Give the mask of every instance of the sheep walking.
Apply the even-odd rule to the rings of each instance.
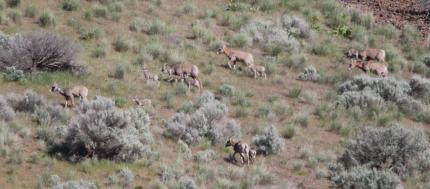
[[[359,68],[363,70],[365,72],[372,72],[378,75],[379,76],[386,77],[388,74],[388,69],[386,65],[370,62],[359,61],[355,60],[351,60],[351,62],[348,69],[351,70],[354,68]]]
[[[67,109],[68,105],[68,101],[71,101],[71,106],[74,106],[74,99],[75,97],[79,97],[80,99],[80,103],[83,103],[87,98],[88,93],[88,89],[84,86],[75,86],[71,88],[68,88],[62,89],[58,84],[54,83],[51,87],[50,92],[55,92],[61,94],[65,99],[65,106]]]
[[[228,65],[230,69],[236,69],[236,63],[238,62],[242,62],[247,66],[251,66],[249,65],[254,64],[254,59],[252,54],[250,53],[237,50],[230,49],[225,46],[227,45],[223,45],[222,47],[218,49],[217,54],[222,54],[226,55],[229,59]],[[232,66],[231,64],[233,64],[233,68]]]
[[[249,145],[245,143],[240,141],[236,141],[232,139],[229,139],[226,144],[225,147],[227,147],[232,146],[234,151],[233,156],[233,158],[236,162],[236,154],[238,154],[240,155],[242,160],[242,164],[243,164],[247,163],[249,166],[249,157],[250,149]]]
[[[266,73],[266,68],[264,66],[260,65],[250,64],[252,65],[249,65],[250,70],[253,72],[254,76],[254,78],[257,78],[257,76],[260,76],[264,78],[267,78]]]
[[[374,60],[382,62],[385,62],[385,58],[386,54],[384,50],[380,49],[377,49],[369,48],[362,51],[359,51],[355,49],[352,49],[348,50],[347,55],[348,57],[353,58],[359,59],[360,57],[362,61],[370,60]]]

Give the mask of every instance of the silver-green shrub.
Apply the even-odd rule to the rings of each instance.
[[[226,105],[215,99],[213,93],[205,91],[200,97],[195,107],[192,111],[186,113],[182,112],[177,113],[169,119],[164,122],[165,131],[163,132],[164,136],[177,140],[180,139],[189,144],[196,144],[206,138],[210,140],[214,143],[222,143],[230,137],[235,137],[240,136],[240,127],[235,122],[227,120],[227,115],[228,109]]]
[[[338,158],[338,163],[346,169],[349,170],[354,167],[364,165],[368,166],[372,169],[375,168],[379,170],[390,170],[403,178],[412,175],[417,172],[421,172],[430,169],[430,145],[425,134],[422,130],[404,128],[398,125],[393,125],[393,126],[382,128],[367,127],[362,129],[356,136],[348,141],[345,145],[345,151],[342,156]]]
[[[427,94],[427,82],[423,79],[418,79],[418,77],[414,77],[409,83],[403,80],[396,79],[391,77],[383,78],[373,78],[366,75],[355,76],[352,80],[342,83],[338,89],[338,96],[335,105],[347,108],[357,106],[361,108],[378,107],[384,110],[388,104],[395,104],[403,112],[412,115],[418,112],[424,111],[425,107],[419,97]]]
[[[256,146],[256,148],[257,152],[265,155],[276,154],[280,152],[283,148],[284,146],[284,142],[282,138],[282,137],[274,126],[270,126],[265,128],[262,133],[257,135],[252,138],[252,144]]]
[[[96,99],[84,104],[79,108],[77,117],[71,121],[66,138],[59,144],[54,144],[50,152],[62,152],[65,158],[71,161],[78,161],[85,157],[89,157],[103,159],[109,159],[117,161],[132,161],[141,158],[146,152],[151,150],[149,145],[153,143],[152,134],[149,129],[150,121],[149,115],[141,109],[137,108],[133,108],[126,110],[116,109],[113,105],[113,100],[101,97],[97,97]]]
[[[371,189],[369,188],[378,189],[402,189],[401,181],[398,176],[389,171],[385,170],[378,170],[375,168],[370,168],[366,166],[358,166],[347,170],[340,168],[334,172],[332,172],[331,179],[334,188],[345,189],[352,189],[350,188],[359,189]],[[332,169],[336,169],[333,166]]]
[[[321,75],[319,74],[314,66],[307,66],[306,68],[305,66],[304,72],[303,72],[298,76],[298,80],[307,81],[317,81],[321,80]]]

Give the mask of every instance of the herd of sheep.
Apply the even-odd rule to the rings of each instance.
[[[381,49],[373,49],[371,48],[360,51],[351,48],[346,54],[347,58],[352,58],[351,62],[348,69],[359,68],[366,72],[371,72],[375,73],[379,76],[385,77],[388,73],[387,67],[385,64],[374,62],[372,61],[385,62],[385,51]],[[196,65],[185,63],[181,64],[162,64],[161,72],[168,75],[167,81],[172,82],[183,82],[189,87],[197,87],[199,91],[202,87],[202,84],[198,77],[199,75],[199,69]],[[266,70],[264,66],[255,64],[254,59],[252,54],[244,51],[231,49],[224,45],[218,49],[217,54],[224,54],[229,60],[227,64],[230,69],[235,69],[237,63],[242,63],[249,68],[256,79],[258,75],[266,79]],[[63,89],[56,83],[52,85],[52,86],[50,91],[58,93],[66,98],[65,107],[68,107],[68,102],[71,101],[71,106],[74,106],[74,97],[79,97],[81,102],[87,99],[88,93],[88,89],[84,86],[76,86],[69,88]],[[234,151],[233,158],[235,161],[235,155],[239,154],[243,164],[253,163],[256,156],[256,151],[250,148],[249,144],[241,141],[236,141],[232,139],[229,139],[224,147],[232,146]],[[152,74],[143,64],[143,75],[146,80],[152,80],[158,82],[159,78],[157,74]],[[150,101],[142,103],[136,96],[133,100],[138,106],[142,106],[145,104],[150,104]]]

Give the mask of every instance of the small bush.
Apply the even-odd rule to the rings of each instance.
[[[129,67],[127,65],[123,64],[119,64],[117,65],[116,65],[115,69],[112,75],[111,76],[117,79],[124,79],[124,78],[126,74],[129,70]]]
[[[40,95],[30,90],[27,90],[24,94],[24,95],[13,94],[9,94],[6,98],[10,107],[19,112],[26,112],[30,113],[34,112],[37,108],[38,107],[43,107],[46,105],[46,101],[43,96]]]
[[[130,22],[129,27],[130,31],[138,32],[142,32],[143,31],[143,27],[145,23],[145,20],[142,18],[135,18]]]
[[[391,78],[371,78],[367,76],[358,76],[353,78],[353,80],[343,83],[339,88],[338,93],[339,93],[336,105],[342,107],[349,108],[357,106],[363,109],[369,108],[372,109],[376,108],[384,110],[384,107],[386,107],[387,103],[394,103],[403,112],[412,115],[418,112],[421,112],[425,109],[420,101],[411,96],[412,90],[411,86],[407,82]],[[419,90],[420,89],[416,89],[417,94]]]
[[[288,124],[284,126],[281,131],[283,137],[284,136],[286,138],[291,139],[296,133],[296,128],[295,126],[291,124]]]
[[[391,24],[384,24],[386,25],[379,26],[375,31],[376,34],[382,36],[387,39],[397,39],[399,36],[400,35],[399,32],[396,27]]]
[[[94,7],[93,6],[92,13],[95,17],[101,17],[106,18],[108,16],[109,12],[108,8],[106,6],[98,5]]]
[[[104,33],[103,29],[97,28],[80,28],[79,30],[80,36],[79,38],[83,40],[100,39],[104,34]]]
[[[283,145],[283,140],[277,130],[274,126],[270,126],[270,127],[265,128],[263,132],[261,134],[257,135],[252,138],[252,144],[256,146],[257,148],[257,152],[265,155],[276,154],[280,152],[283,148],[284,144]]]
[[[63,0],[62,9],[66,11],[73,11],[77,10],[80,6],[80,0]]]
[[[314,47],[310,50],[316,55],[323,56],[337,56],[341,51],[335,43],[331,40],[326,40],[322,42],[313,46]]]
[[[54,33],[42,31],[33,32],[22,34],[18,34],[4,39],[8,42],[0,44],[0,62],[3,62],[0,66],[0,71],[8,67],[14,67],[18,70],[21,70],[25,72],[29,72],[35,70],[51,71],[56,70],[68,70],[72,71],[80,66],[75,65],[74,61],[80,49],[78,45],[73,42]]]
[[[335,188],[346,189],[354,188],[358,189],[377,188],[382,189],[386,189],[403,188],[401,185],[401,181],[398,176],[388,171],[374,169],[364,166],[359,166],[353,168],[349,170],[342,170],[342,169],[334,171],[331,176],[331,180]]]
[[[412,175],[417,172],[421,172],[427,169],[430,165],[430,159],[428,155],[430,152],[430,146],[425,135],[421,130],[413,129],[407,129],[397,125],[389,127],[379,128],[367,127],[363,129],[353,138],[347,142],[345,146],[346,150],[342,156],[338,159],[338,163],[340,164],[348,170],[356,166],[366,165],[373,169],[386,169],[392,171],[403,178]]]
[[[178,8],[178,9],[175,14],[175,15],[179,16],[191,14],[196,9],[195,5],[191,2],[185,2],[184,4],[179,7]]]
[[[150,120],[148,114],[141,109],[137,109],[119,110],[114,108],[114,102],[109,99],[98,97],[97,99],[82,105],[78,111],[78,117],[71,122],[66,137],[59,143],[49,144],[51,153],[60,153],[68,160],[73,162],[82,160],[85,157],[90,157],[104,159],[108,159],[122,162],[135,160],[145,155],[151,150],[148,145],[153,143],[152,135],[149,129]]]
[[[120,52],[125,52],[129,50],[130,46],[129,41],[127,41],[124,37],[120,36],[121,37],[117,37],[112,43],[113,46],[115,51]]]
[[[127,104],[127,100],[125,98],[121,97],[118,97],[114,99],[115,104],[117,107],[122,108],[126,106]]]
[[[12,66],[13,67],[6,67],[5,72],[3,76],[3,79],[6,81],[15,81],[13,82],[19,81],[25,79],[25,75],[23,71],[21,70],[19,70]]]
[[[119,185],[124,188],[132,186],[134,181],[134,175],[132,171],[127,167],[125,167],[121,169],[118,174],[119,181]]]
[[[400,37],[400,42],[405,46],[410,46],[418,40],[421,36],[419,31],[414,26],[408,25],[402,29]]]
[[[239,29],[244,25],[247,23],[249,18],[245,15],[236,15],[229,12],[227,12],[223,14],[220,21],[222,26],[227,26],[235,30]]]
[[[177,140],[180,139],[189,144],[195,144],[201,141],[206,137],[214,143],[223,143],[230,137],[240,137],[240,127],[233,121],[225,121],[224,118],[226,117],[228,110],[226,105],[214,99],[214,97],[212,93],[205,91],[200,97],[198,102],[194,111],[186,114],[182,112],[176,114],[171,118],[164,122],[165,129],[164,136]]]
[[[35,18],[38,14],[38,9],[35,5],[31,5],[27,7],[26,7],[24,11],[24,16],[30,18]]]
[[[198,40],[199,40],[205,43],[208,43],[214,40],[214,36],[212,32],[205,27],[200,25],[201,24],[195,24],[192,28],[192,38]]]
[[[286,62],[285,62],[288,67],[296,69],[301,69],[305,67],[306,63],[306,59],[304,55],[300,53],[301,54],[294,54],[288,57],[288,61],[287,59]]]
[[[164,34],[170,33],[172,30],[166,23],[158,19],[156,19],[149,22],[150,21],[145,22],[144,26],[143,27],[143,31],[145,32],[149,35],[153,35]]]
[[[8,15],[9,19],[11,20],[16,24],[20,24],[21,22],[22,17],[21,12],[14,10],[8,13]]]
[[[187,144],[181,140],[178,141],[179,148],[179,152],[181,156],[182,157],[187,160],[191,160],[193,157],[191,150]]]
[[[293,16],[287,15],[289,14],[284,14],[281,19],[282,25],[282,27],[286,29],[290,32],[295,36],[306,39],[310,39],[312,34],[311,33],[311,28],[309,24],[304,20],[301,18]]]
[[[288,96],[291,98],[298,98],[300,95],[302,91],[302,88],[300,87],[296,87],[292,89],[288,92]]]
[[[232,46],[239,47],[243,47],[252,45],[252,43],[253,39],[248,35],[243,33],[238,33],[240,34],[235,34],[229,41]]]
[[[79,181],[69,181],[56,184],[51,187],[54,189],[73,189],[77,188],[82,189],[96,189],[98,188],[96,184],[92,182],[88,181],[81,180]]]
[[[371,29],[374,23],[374,19],[372,13],[363,13],[358,10],[352,10],[351,15],[351,22],[355,24],[359,25],[367,29]]]
[[[39,20],[39,25],[43,27],[48,27],[55,26],[56,24],[56,19],[53,13],[48,11],[45,11],[40,15]]]
[[[15,113],[14,109],[10,107],[6,99],[2,96],[0,96],[0,122],[3,121],[7,121],[5,122],[12,121],[14,119],[15,115]]]
[[[209,162],[213,160],[215,160],[216,156],[216,155],[215,151],[214,151],[210,149],[206,150],[197,152],[194,156],[194,160],[201,163],[205,163]]]
[[[235,91],[235,87],[227,84],[224,84],[220,86],[218,90],[220,94],[221,94],[227,97],[232,97],[234,94],[236,90]]]
[[[8,6],[8,7],[15,8],[13,7],[18,7],[20,5],[21,1],[22,0],[6,0],[6,2]]]
[[[272,54],[279,54],[280,51],[285,51],[289,52],[296,53],[300,50],[300,44],[297,39],[293,36],[291,32],[285,29],[281,26],[278,26],[274,21],[266,19],[257,19],[251,21],[247,24],[240,28],[240,32],[249,35],[253,40],[253,41],[264,45],[267,50],[271,50],[268,52],[279,52],[277,53],[269,53]]]
[[[315,67],[311,66],[307,66],[304,71],[304,72],[302,73],[298,76],[298,80],[307,81],[317,81],[321,80],[321,76],[317,71]]]
[[[92,50],[91,57],[96,58],[102,58],[106,57],[107,53],[107,45],[103,44],[98,44],[95,49]]]

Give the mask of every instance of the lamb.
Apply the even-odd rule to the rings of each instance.
[[[257,152],[255,151],[257,150],[251,149],[249,151],[249,161],[253,164],[255,159],[256,159]]]
[[[144,99],[143,102],[136,96],[135,97],[134,96],[132,100],[136,103],[135,104],[140,107],[144,107],[148,105],[148,106],[152,104],[151,100],[149,99]]]
[[[360,58],[365,61],[368,60],[374,60],[382,62],[385,62],[385,58],[386,54],[384,50],[380,49],[369,48],[362,51],[359,51],[355,49],[352,49],[348,50],[347,55],[349,57],[350,57],[358,59]]]
[[[228,65],[230,69],[235,69],[236,67],[236,62],[242,62],[247,66],[251,66],[249,65],[254,64],[254,59],[252,54],[250,53],[237,50],[230,49],[225,46],[227,45],[223,45],[222,47],[218,49],[217,54],[222,54],[226,55],[229,59]],[[232,65],[231,65],[233,62],[233,68]]]
[[[148,71],[150,70],[144,69],[143,70],[144,78],[147,80],[152,80],[156,82],[159,80],[158,76],[157,74],[153,74]]]
[[[388,69],[386,65],[376,63],[372,62],[368,62],[352,60],[349,66],[349,70],[351,70],[356,67],[361,69],[366,72],[370,71],[377,74],[379,76],[386,77],[388,74]]]
[[[237,155],[235,154],[240,154],[242,160],[242,164],[243,164],[247,163],[249,166],[249,154],[250,149],[249,145],[245,143],[240,141],[236,141],[232,139],[229,139],[226,144],[225,147],[233,146],[234,151],[233,156],[233,158],[236,162],[235,156]]]
[[[74,99],[75,97],[79,97],[80,99],[80,103],[83,103],[84,100],[87,100],[88,93],[88,89],[84,86],[80,86],[80,85],[69,88],[62,89],[58,84],[54,83],[51,87],[50,92],[56,92],[60,94],[65,97],[66,101],[65,103],[65,107],[68,107],[68,101],[71,101],[71,106],[74,106]]]
[[[257,77],[259,74],[260,76],[265,78],[267,77],[266,74],[266,68],[264,66],[260,65],[251,64],[249,67],[252,72],[253,72],[254,76],[254,78],[258,78]]]
[[[202,85],[199,80],[192,78],[188,77],[184,79],[186,84],[188,87],[189,90],[193,85],[193,87],[197,87],[199,92],[200,92],[200,91],[202,87]]]

